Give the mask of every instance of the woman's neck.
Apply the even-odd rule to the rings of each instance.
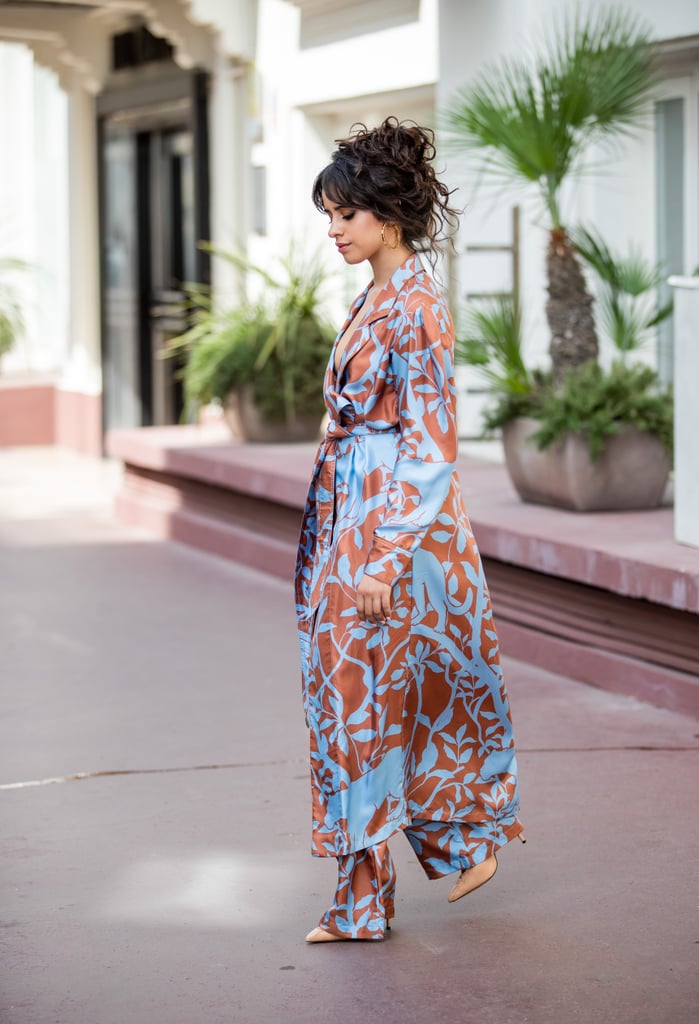
[[[387,285],[397,268],[407,260],[412,253],[406,246],[401,245],[395,249],[386,248],[370,260],[374,281],[374,286],[377,290],[382,289]]]

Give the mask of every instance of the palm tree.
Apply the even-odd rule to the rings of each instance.
[[[531,58],[504,59],[457,93],[445,111],[444,122],[450,148],[475,155],[479,172],[502,177],[511,184],[533,184],[537,187],[547,215],[549,234],[547,253],[548,299],[546,309],[551,335],[550,350],[554,379],[560,383],[568,369],[597,358],[598,344],[591,306],[575,248],[563,223],[560,195],[564,182],[582,169],[582,157],[590,145],[633,132],[643,121],[652,89],[658,81],[657,63],[648,28],[633,15],[614,8],[564,20],[551,37],[549,47]]]

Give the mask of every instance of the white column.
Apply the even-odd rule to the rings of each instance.
[[[0,104],[0,135],[6,142],[7,156],[0,171],[0,256],[26,260],[28,269],[8,277],[23,308],[26,331],[3,361],[3,372],[33,376],[52,375],[65,361],[67,334],[67,282],[66,139],[67,103],[53,73],[35,64],[31,51],[22,45],[0,43],[0,96],[14,96],[13,102]]]
[[[678,542],[699,547],[699,458],[697,454],[697,439],[699,435],[699,405],[697,401],[696,388],[699,376],[699,277],[677,277],[670,277],[669,283],[674,289],[674,415],[675,419],[674,438],[675,453],[674,458],[674,502],[675,538]]]
[[[250,143],[248,127],[248,67],[244,64],[236,64],[226,57],[218,56],[214,74],[210,110],[210,125],[211,239],[216,246],[241,252],[245,250],[249,228],[247,212],[249,207]],[[214,259],[212,266],[214,290],[220,302],[232,305],[240,298],[241,278],[231,265],[220,259]]]
[[[68,358],[59,386],[63,389],[88,394],[100,394],[101,388],[100,316],[98,205],[96,119],[93,96],[77,85],[69,92],[68,131],[68,167],[69,251],[70,277],[69,349]]]

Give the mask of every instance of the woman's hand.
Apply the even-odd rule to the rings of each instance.
[[[357,595],[356,606],[359,618],[377,624],[384,624],[390,616],[392,605],[392,587],[365,574],[362,578],[357,588]]]

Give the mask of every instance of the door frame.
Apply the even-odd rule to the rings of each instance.
[[[105,141],[115,129],[135,134],[179,129],[191,131],[194,186],[194,229],[197,240],[210,239],[210,197],[208,107],[210,75],[204,70],[185,71],[169,62],[163,65],[124,70],[114,75],[109,85],[96,99],[98,154],[100,284],[100,350],[103,370],[110,358],[106,314],[105,238],[106,208]],[[144,231],[138,231],[136,245],[138,264],[138,335],[136,339],[139,380],[138,391],[141,401],[141,425],[149,425],[153,415],[151,346],[150,320],[144,294],[150,269],[150,224]],[[210,255],[197,246],[195,257],[196,281],[210,284]],[[109,426],[108,417],[109,397],[105,394],[106,376],[103,372],[102,431],[103,438]],[[142,204],[147,192],[147,181],[136,181],[137,202]],[[147,223],[146,211],[142,208],[138,210],[138,224]],[[138,156],[135,176],[142,174],[145,164]]]

